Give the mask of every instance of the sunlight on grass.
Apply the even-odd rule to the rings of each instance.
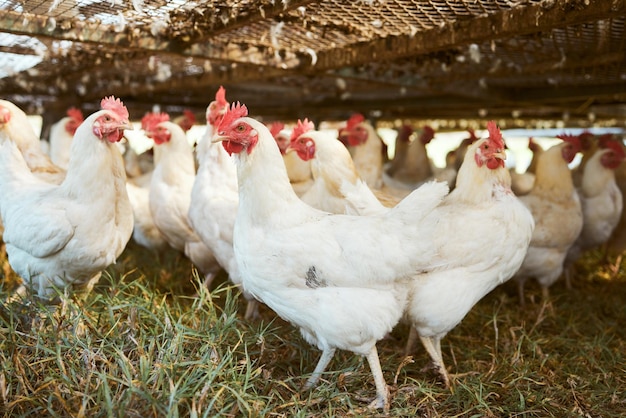
[[[299,390],[318,360],[320,352],[303,341],[296,330],[263,306],[261,322],[247,323],[242,320],[244,308],[238,291],[221,275],[211,293],[202,287],[195,269],[178,253],[156,255],[131,244],[117,264],[108,269],[92,293],[85,297],[63,297],[60,305],[48,306],[33,300],[0,306],[0,412],[2,416],[157,417],[270,416],[274,417],[371,416],[365,405],[376,393],[366,360],[347,352],[338,352],[317,387],[304,394]],[[523,310],[518,307],[514,284],[507,283],[483,299],[443,341],[443,353],[450,372],[456,375],[452,391],[444,389],[427,367],[430,361],[422,347],[416,347],[413,358],[402,358],[409,326],[401,324],[378,345],[383,371],[392,393],[390,416],[462,417],[543,416],[618,416],[626,410],[625,354],[626,350],[626,279],[623,268],[613,275],[598,253],[591,253],[579,263],[573,291],[568,292],[559,281],[553,288],[550,302],[542,304],[539,289],[531,287],[528,295],[536,301]],[[18,281],[9,270],[4,269],[0,287],[3,300]]]

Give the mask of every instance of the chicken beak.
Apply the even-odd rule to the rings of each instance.
[[[126,122],[120,125],[119,127],[120,129],[129,130],[134,130],[134,127],[130,121],[126,121]]]
[[[217,135],[217,134],[213,136],[211,140],[212,143],[216,143],[221,142],[228,139],[226,136]]]
[[[504,150],[502,150],[493,154],[493,156],[504,161],[507,158],[506,153]]]

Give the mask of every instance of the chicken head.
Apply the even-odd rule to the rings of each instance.
[[[357,146],[362,144],[366,142],[368,137],[368,131],[360,124],[365,121],[365,117],[361,114],[358,113],[353,115],[349,118],[347,122],[346,127],[339,130],[339,139],[347,146]]]
[[[213,126],[217,126],[221,119],[228,109],[229,104],[226,100],[225,95],[225,90],[223,86],[220,86],[215,96],[215,100],[211,102],[207,108],[206,115],[207,123]]]
[[[487,124],[487,129],[489,133],[489,137],[477,149],[474,157],[476,162],[479,167],[485,165],[490,169],[494,169],[505,166],[504,160],[506,159],[505,146],[501,133],[494,121],[489,121]]]
[[[562,139],[565,143],[561,151],[563,158],[568,164],[572,162],[578,152],[581,152],[583,149],[583,143],[580,138],[580,136],[578,136],[567,134],[563,134],[556,137]]]
[[[148,137],[152,138],[156,144],[161,144],[170,140],[171,138],[171,134],[168,129],[161,125],[162,122],[170,121],[170,117],[167,113],[159,112],[152,112],[145,114],[141,121],[142,128]]]
[[[611,140],[606,142],[602,145],[604,149],[608,150],[601,158],[601,164],[605,167],[609,169],[616,169],[626,158],[626,154],[623,146],[619,141]]]
[[[314,123],[306,119],[303,121],[298,120],[298,121],[296,126],[292,132],[289,148],[294,150],[303,161],[308,161],[315,157],[315,141],[311,138],[306,136],[305,133],[314,129]]]
[[[84,121],[84,117],[80,109],[72,107],[66,113],[69,118],[65,125],[65,129],[69,134],[74,135],[78,127]]]
[[[133,128],[129,121],[129,114],[127,109],[119,98],[111,97],[105,97],[101,102],[101,109],[108,111],[97,118],[93,124],[93,133],[98,137],[106,140],[112,143],[117,142],[121,140],[125,129],[133,129]]]
[[[258,132],[248,122],[240,119],[248,116],[248,111],[246,106],[238,102],[233,104],[223,117],[219,124],[216,137],[214,137],[213,142],[218,142],[223,141],[223,146],[230,156],[234,153],[240,153],[245,149],[249,155],[258,141]]]
[[[8,123],[11,119],[11,111],[7,107],[0,105],[0,124],[4,124]]]

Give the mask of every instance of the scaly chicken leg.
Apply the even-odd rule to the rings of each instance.
[[[445,366],[442,355],[441,350],[440,337],[424,337],[420,336],[420,340],[433,361],[442,380],[446,388],[450,388],[450,378]]]
[[[377,409],[383,408],[387,410],[389,406],[389,394],[387,386],[385,382],[380,364],[376,346],[374,346],[367,355],[366,357],[374,379],[376,388],[376,397],[368,407]],[[336,350],[332,348],[323,350],[322,354],[312,374],[304,385],[303,390],[308,390],[315,386],[333,357]]]
[[[244,315],[244,319],[247,321],[255,320],[260,318],[259,309],[259,303],[257,300],[253,299],[249,299],[247,302],[246,310]]]
[[[376,390],[376,398],[370,403],[369,408],[376,409],[383,408],[385,414],[389,409],[389,391],[384,378],[380,364],[376,346],[374,345],[367,355],[367,359],[375,382]]]
[[[438,372],[446,388],[450,388],[450,376],[447,371],[444,364],[441,352],[440,338],[434,337],[420,337],[415,327],[411,327],[411,328],[405,349],[405,357],[410,354],[417,339],[419,337],[423,345],[430,356],[437,369]]]
[[[323,350],[322,354],[312,374],[307,381],[303,388],[305,391],[310,389],[316,385],[320,378],[322,373],[326,370],[326,368],[335,354],[335,349],[333,348]]]
[[[409,334],[405,348],[405,354],[404,352],[405,357],[410,355],[414,347],[418,337],[417,329],[416,331],[415,327],[411,326],[409,333]]]

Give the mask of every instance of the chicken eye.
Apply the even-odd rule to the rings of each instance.
[[[237,131],[242,132],[245,130],[245,126],[243,125],[238,125],[236,128]]]

